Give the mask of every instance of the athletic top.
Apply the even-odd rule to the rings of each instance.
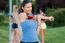
[[[37,30],[37,21],[32,19],[26,19],[25,21],[21,23],[22,30],[23,34],[22,38],[22,42],[34,42],[38,41],[38,37]],[[33,14],[28,14],[31,15]],[[31,18],[33,18],[32,16]]]

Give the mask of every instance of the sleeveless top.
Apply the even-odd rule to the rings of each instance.
[[[30,16],[31,18],[31,19],[27,19],[23,22],[21,24],[23,34],[22,39],[21,41],[24,42],[34,42],[38,41],[38,37],[37,30],[37,21],[32,19],[34,17],[31,17],[33,15],[31,14],[27,15]]]

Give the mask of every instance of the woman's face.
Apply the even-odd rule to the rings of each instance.
[[[26,6],[23,7],[24,12],[27,13],[31,13],[32,11],[32,3],[28,3],[24,5]]]

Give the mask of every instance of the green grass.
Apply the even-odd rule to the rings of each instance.
[[[47,29],[45,36],[45,43],[65,43],[65,27],[56,27],[58,28],[53,28]]]
[[[9,34],[8,27],[9,26],[0,25],[0,43],[8,43]]]

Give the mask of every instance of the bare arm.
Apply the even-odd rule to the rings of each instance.
[[[38,35],[40,33],[40,29],[41,21],[40,15],[37,15],[38,26],[37,31]]]
[[[54,21],[54,17],[53,16],[47,17],[49,16],[41,16],[41,19],[45,19],[50,21]]]

